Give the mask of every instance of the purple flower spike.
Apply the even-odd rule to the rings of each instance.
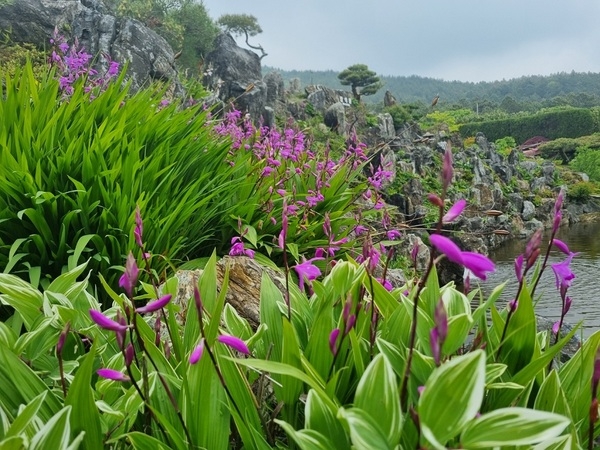
[[[132,363],[134,358],[135,350],[132,344],[130,343],[129,343],[125,350],[124,357],[126,366],[129,367]]]
[[[321,260],[325,258],[316,257],[305,261],[303,263],[295,265],[293,268],[298,275],[299,279],[299,286],[302,291],[304,288],[304,283],[307,279],[309,282],[314,280],[322,274],[319,268],[312,263],[316,260]]]
[[[401,233],[397,230],[396,229],[392,229],[392,230],[387,231],[386,235],[388,240],[394,240],[401,237]]]
[[[555,321],[552,328],[552,333],[555,335],[557,335],[559,331],[560,323],[559,321]]]
[[[144,307],[136,308],[136,312],[141,314],[146,313],[150,313],[161,309],[167,305],[170,301],[172,297],[172,294],[167,294],[154,301],[147,303]]]
[[[68,335],[69,334],[70,326],[69,322],[67,322],[59,337],[56,347],[56,353],[60,355],[61,354]]]
[[[553,245],[564,254],[568,255],[572,254],[567,244],[562,241],[558,239],[553,239],[552,241],[552,245]]]
[[[338,328],[334,328],[330,334],[329,339],[329,346],[331,351],[334,356],[335,357],[337,353],[337,340],[340,333],[340,329]]]
[[[473,275],[482,280],[486,280],[487,272],[495,272],[495,266],[493,262],[488,258],[484,255],[472,252],[462,252],[463,265],[473,273]]]
[[[517,280],[520,284],[523,278],[523,268],[524,258],[523,253],[516,258],[514,262],[515,272],[517,279]]]
[[[463,211],[467,204],[466,200],[462,199],[454,204],[447,212],[443,217],[442,220],[443,223],[450,223],[456,219]]]
[[[462,252],[458,246],[452,241],[448,238],[437,234],[432,234],[430,237],[430,242],[440,253],[445,254],[447,258],[451,261],[459,264],[463,264]]]
[[[509,311],[513,312],[517,310],[518,306],[518,301],[517,299],[513,299],[508,303]]]
[[[104,329],[117,332],[117,333],[126,331],[128,327],[111,319],[106,316],[101,312],[97,310],[91,309],[89,312],[92,319],[97,325]]]
[[[571,253],[563,262],[559,263],[551,264],[551,267],[555,275],[556,281],[556,286],[558,290],[563,286],[567,288],[571,286],[572,282],[576,275],[571,271],[570,264],[572,259],[575,254]]]
[[[567,314],[570,309],[572,303],[572,299],[570,297],[566,297],[563,309],[563,316]]]
[[[428,193],[428,198],[429,202],[436,206],[440,207],[440,208],[444,206],[444,204],[441,198],[438,196],[432,193],[430,193],[429,195]]]
[[[247,346],[244,341],[234,336],[226,335],[221,335],[216,339],[220,342],[228,346],[241,353],[248,355],[250,352]]]
[[[435,364],[439,366],[441,358],[441,350],[442,344],[439,335],[438,328],[432,328],[430,332],[430,342],[432,354]]]
[[[443,301],[441,299],[436,306],[434,314],[434,318],[435,326],[438,331],[440,340],[442,342],[446,340],[448,329],[448,324],[447,315]]]
[[[107,379],[115,381],[126,382],[130,380],[130,378],[119,371],[112,369],[105,368],[97,370],[97,374],[101,377]]]
[[[202,356],[204,351],[205,342],[203,338],[202,338],[200,342],[195,348],[190,355],[189,362],[189,363],[193,365],[197,363],[198,363]]]
[[[123,274],[119,280],[119,286],[122,287],[130,298],[133,297],[133,293],[135,285],[136,285],[139,272],[136,261],[131,251],[128,256],[126,261],[125,270]]]

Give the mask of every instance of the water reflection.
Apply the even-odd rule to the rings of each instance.
[[[560,229],[557,237],[567,243],[571,251],[579,252],[578,256],[572,260],[571,267],[576,276],[572,286],[569,290],[569,296],[574,300],[566,319],[568,323],[575,324],[583,320],[583,333],[586,338],[600,328],[600,223],[586,223]],[[503,306],[515,296],[517,288],[513,264],[516,256],[523,252],[526,241],[514,239],[508,242],[501,248],[491,253],[490,257],[497,263],[497,270],[482,285],[487,292],[496,285],[509,280],[498,306]],[[548,266],[536,290],[536,298],[537,302],[536,311],[539,315],[555,320],[559,319],[562,306],[560,297],[552,270]],[[549,263],[564,261],[564,254],[553,250],[550,256]],[[549,237],[545,236],[543,242],[547,242]]]

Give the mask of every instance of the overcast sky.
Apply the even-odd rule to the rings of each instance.
[[[355,63],[362,63],[381,75],[409,76],[416,75],[447,80],[474,81],[489,81],[514,78],[526,75],[547,75],[559,72],[600,72],[600,0],[309,0],[202,0],[213,20],[224,14],[251,14],[257,18],[264,32],[249,41],[261,44],[268,54],[262,64],[287,70],[341,70]]]

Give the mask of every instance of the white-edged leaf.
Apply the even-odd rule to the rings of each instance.
[[[518,407],[502,408],[485,414],[471,422],[464,430],[461,436],[461,443],[464,448],[475,449],[480,448],[501,447],[537,444],[558,437],[570,423],[569,418],[553,413]]]
[[[423,392],[419,400],[419,417],[423,426],[429,429],[437,441],[443,445],[452,438],[459,434],[462,428],[478,413],[484,396],[485,380],[485,354],[481,349],[462,356],[457,357],[442,365],[433,372],[427,381]]]
[[[382,430],[387,439],[389,448],[393,448],[399,443],[402,427],[402,414],[400,404],[400,394],[395,373],[391,364],[383,354],[378,354],[371,362],[360,379],[355,395],[354,406],[364,411],[372,417]]]
[[[359,408],[352,408],[348,409],[340,408],[338,412],[338,417],[346,423],[350,432],[351,440],[353,445],[352,449],[361,450],[386,449],[390,448],[388,445],[387,440],[381,429],[372,417],[367,413]]]

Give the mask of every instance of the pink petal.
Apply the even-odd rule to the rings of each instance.
[[[201,359],[202,355],[203,355],[205,342],[202,338],[199,344],[198,344],[192,352],[189,359],[190,364],[194,365],[195,364]]]
[[[153,312],[161,309],[169,303],[171,299],[171,294],[167,294],[156,300],[148,303],[144,307],[136,308],[136,312],[140,313],[140,314]]]
[[[448,238],[437,234],[431,234],[430,237],[430,242],[440,253],[445,254],[447,258],[451,261],[459,264],[463,263],[462,253],[459,247],[452,241]]]
[[[494,263],[490,259],[483,255],[478,253],[470,252],[463,252],[462,255],[463,263],[464,267],[468,269],[477,277],[483,280],[487,279],[486,278],[486,272],[495,272],[495,267]]]
[[[466,206],[467,202],[463,198],[454,204],[447,212],[443,217],[442,220],[443,223],[449,223],[456,219],[462,212]]]
[[[329,339],[329,346],[331,351],[334,356],[337,354],[337,345],[336,345],[338,337],[340,333],[340,329],[339,328],[335,328],[330,334]]]
[[[119,371],[112,369],[105,368],[97,370],[97,374],[101,377],[109,380],[125,382],[130,380],[128,376],[125,375]]]
[[[128,327],[113,320],[104,315],[103,313],[97,310],[91,309],[89,312],[92,319],[97,325],[104,329],[105,329],[117,332],[121,332],[126,331]]]
[[[248,348],[244,341],[234,336],[226,335],[221,335],[216,339],[220,342],[232,348],[237,351],[246,355],[250,353]]]

